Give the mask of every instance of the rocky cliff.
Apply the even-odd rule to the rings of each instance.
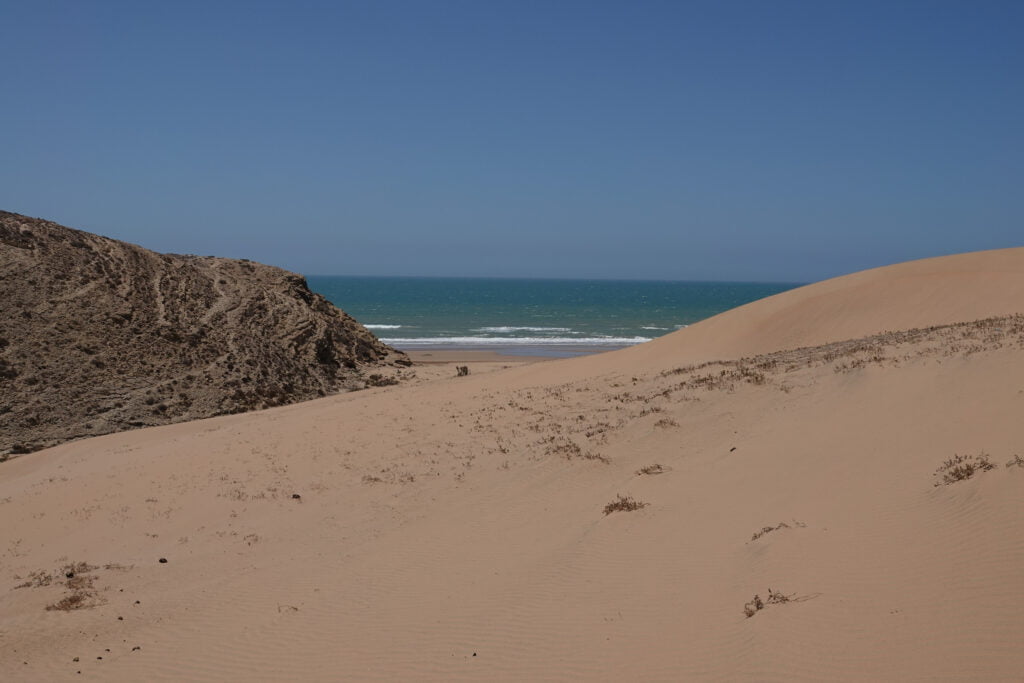
[[[308,289],[303,277],[275,267],[225,258],[159,254],[137,246],[16,214],[0,211],[0,456],[32,451],[68,440],[138,427],[164,424],[285,404],[366,386],[363,373],[373,367],[409,365],[405,355],[383,344],[351,317]]]

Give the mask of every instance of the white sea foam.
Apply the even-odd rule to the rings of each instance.
[[[471,337],[397,338],[384,338],[380,340],[387,344],[400,347],[451,346],[613,346],[628,346],[650,341],[649,337],[500,337]]]
[[[390,324],[364,324],[363,326],[368,329],[399,329],[403,327],[402,325]]]
[[[669,328],[664,327],[650,326],[642,326],[641,329],[648,330],[668,330]]]
[[[481,332],[502,334],[521,331],[530,332],[572,333],[574,331],[569,328],[559,327],[543,327],[521,326],[499,326],[495,327],[485,327],[473,329],[476,332]]]

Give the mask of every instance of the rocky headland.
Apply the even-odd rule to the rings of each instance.
[[[157,253],[138,246],[13,213],[0,211],[0,457],[37,450],[71,440],[134,428],[166,424],[281,405],[365,387],[371,369],[375,381],[410,363],[405,355],[385,345],[351,317],[308,288],[304,277],[275,267],[243,260]]]

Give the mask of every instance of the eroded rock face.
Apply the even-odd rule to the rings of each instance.
[[[272,266],[223,258],[159,254],[131,244],[64,227],[52,222],[0,211],[0,455],[31,451],[73,439],[144,426],[158,425],[291,403],[364,386],[361,373],[370,366],[410,364],[405,355],[385,345],[351,317],[308,289],[305,278]]]

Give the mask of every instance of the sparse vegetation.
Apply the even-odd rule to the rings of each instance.
[[[797,348],[731,361],[724,360],[684,366],[661,372],[662,379],[683,376],[667,388],[662,388],[647,397],[660,396],[667,398],[677,392],[688,392],[680,400],[699,400],[692,392],[699,389],[733,391],[740,384],[771,385],[788,394],[794,387],[769,376],[814,366],[831,365],[835,373],[851,372],[870,364],[882,366],[899,366],[902,361],[921,356],[963,356],[1012,344],[1018,347],[1024,346],[1024,315],[1018,315],[895,332],[891,332],[812,347]],[[623,393],[614,399],[625,402],[644,398]],[[910,346],[918,347],[912,355],[908,353]]]
[[[649,505],[648,503],[642,502],[635,499],[630,496],[624,496],[618,493],[615,501],[606,504],[603,511],[606,516],[614,512],[629,512],[641,509]]]
[[[368,376],[365,381],[367,387],[380,387],[398,385],[399,381],[396,377],[383,375],[378,373],[375,373]]]
[[[752,600],[744,604],[744,613],[748,619],[753,616],[758,611],[764,608],[764,603],[756,593]]]
[[[962,455],[958,454],[948,459],[939,467],[935,471],[935,475],[941,477],[941,481],[936,481],[935,486],[948,485],[971,478],[978,472],[988,471],[996,467],[989,459],[988,454],[982,452],[976,455]]]
[[[576,458],[599,461],[608,465],[612,460],[601,454],[590,451],[585,451],[576,443],[570,439],[559,439],[555,437],[551,437],[543,440],[549,444],[545,449],[545,455],[559,455],[570,460]]]
[[[655,475],[663,473],[667,471],[663,465],[655,463],[655,464],[650,465],[643,467],[636,471],[636,475]]]
[[[751,541],[755,541],[766,534],[779,529],[784,528],[789,528],[789,525],[783,522],[778,525],[774,527],[770,526],[766,526],[752,535]]]
[[[92,597],[92,594],[82,591],[76,591],[64,597],[55,603],[51,604],[46,607],[46,611],[70,611],[84,608],[90,606],[87,602],[88,598]]]
[[[50,585],[54,580],[54,576],[43,570],[38,570],[30,573],[24,582],[15,586],[15,589],[28,588],[36,588]]]
[[[767,534],[774,531],[794,526],[802,528],[806,527],[805,523],[794,520],[792,525],[782,522],[775,526],[766,526],[756,532],[752,536],[751,541],[755,541]]]
[[[66,578],[73,578],[73,575],[84,574],[95,570],[97,567],[84,562],[80,562],[76,563],[69,563],[60,568],[59,572],[63,573]]]
[[[746,617],[749,618],[753,616],[768,605],[786,603],[792,600],[794,596],[784,594],[780,592],[776,592],[769,588],[767,600],[763,600],[756,593],[751,601],[745,603],[743,610]]]
[[[40,570],[31,573],[24,582],[16,586],[15,589],[28,588],[38,588],[63,584],[70,592],[57,601],[46,606],[46,611],[70,611],[95,606],[99,601],[94,587],[95,577],[91,573],[99,567],[83,562],[66,564],[52,573]]]
[[[1011,460],[1006,463],[1007,468],[1016,466],[1017,467],[1024,467],[1024,459],[1019,454],[1015,454]]]

